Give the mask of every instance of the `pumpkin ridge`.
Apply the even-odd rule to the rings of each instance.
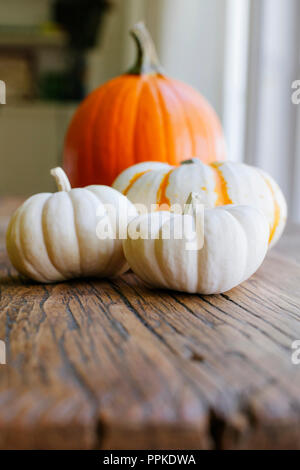
[[[72,208],[73,214],[74,228],[77,242],[78,246],[79,262],[79,266],[81,275],[83,275],[82,262],[83,255],[81,252],[81,248],[79,234],[78,226],[77,221],[75,205],[76,200],[73,200],[71,192],[67,192],[67,194],[70,200]],[[78,188],[77,189],[84,191],[86,190],[79,188]]]
[[[111,144],[111,153],[114,157],[109,161],[111,162],[110,171],[110,180],[112,184],[114,178],[114,174],[118,173],[117,164],[117,156],[122,153],[122,148],[123,144],[120,135],[121,126],[119,124],[119,116],[126,102],[126,98],[135,84],[132,83],[132,76],[131,79],[124,82],[117,94],[117,98],[113,107],[113,111],[111,114],[111,123],[110,121],[108,140]],[[115,129],[118,129],[118,136],[116,139]],[[139,94],[136,99],[139,100]]]
[[[95,102],[92,106],[89,105],[90,114],[89,125],[87,126],[86,133],[84,134],[82,139],[84,143],[84,147],[86,148],[85,164],[82,170],[84,178],[86,177],[87,181],[90,181],[91,175],[93,175],[94,170],[93,166],[93,153],[91,148],[91,144],[93,140],[93,131],[98,111],[98,110],[103,99],[105,88],[104,90],[100,90],[99,94],[96,98]],[[77,185],[77,181],[71,181],[76,187]]]
[[[24,276],[27,276],[26,271],[28,271],[26,264],[27,264],[31,267],[33,272],[35,273],[35,277],[37,277],[36,274],[44,280],[43,282],[48,282],[44,275],[40,273],[40,272],[32,263],[26,254],[26,250],[24,250],[24,245],[21,238],[21,229],[20,231],[21,219],[24,212],[32,201],[36,196],[32,196],[27,200],[25,201],[23,205],[19,208],[13,216],[9,225],[10,233],[14,233],[14,234],[17,239],[17,243],[15,244],[17,248],[18,254],[17,258],[17,262],[20,267],[21,263],[21,269],[17,268],[17,270],[21,272]],[[25,263],[20,259],[20,248],[25,258]],[[51,198],[51,194],[49,192],[48,196],[48,200],[50,196]],[[10,238],[8,232],[6,237]],[[49,259],[50,265],[52,260]]]
[[[233,204],[233,202],[229,196],[228,194],[228,190],[227,183],[223,174],[219,167],[220,167],[221,164],[217,162],[214,162],[209,164],[209,165],[214,172],[216,184],[215,186],[215,190],[214,190],[217,195],[218,196],[216,201],[215,206],[221,206],[231,204]]]
[[[156,234],[157,235],[159,235],[154,240],[153,253],[156,266],[156,270],[160,265],[160,259],[163,255],[165,250],[164,251],[165,245],[165,241],[162,236],[163,225],[164,226],[166,222],[170,222],[170,219],[166,220],[161,219],[159,227]],[[163,283],[164,288],[168,288],[168,272],[164,269],[167,267],[166,264],[162,264],[164,265],[159,269],[159,282]],[[156,272],[156,276],[157,278],[157,274]]]
[[[209,157],[203,158],[203,154],[200,159],[203,163],[207,164],[212,161],[215,157],[217,153],[215,145],[212,144],[211,130],[208,129],[207,116],[208,112],[210,115],[211,113],[216,114],[209,102],[207,102],[197,93],[196,98],[200,104],[201,108],[205,109],[205,115],[203,114],[197,113],[198,124],[201,128],[201,137],[205,140],[206,146],[206,154]],[[188,102],[195,107],[194,101],[195,99],[195,91],[189,84],[183,83],[179,80],[173,79],[174,85],[178,84],[183,92],[183,99]],[[196,144],[195,153],[196,154],[198,153]],[[215,114],[215,118],[218,116]]]
[[[275,196],[275,192],[272,185],[268,179],[263,175],[262,175],[266,184],[268,187],[271,193],[274,206],[274,219],[273,223],[270,227],[270,231],[269,244],[271,243],[276,231],[278,226],[280,222],[280,216],[281,214],[280,207]]]
[[[210,132],[208,130],[206,119],[203,118],[203,116],[199,116],[199,122],[201,123],[201,127],[204,135],[205,142],[206,142],[208,158],[209,160],[212,158],[212,154],[214,157],[216,153],[215,148],[212,147],[212,142],[211,137],[209,137]]]
[[[52,265],[60,275],[64,278],[66,277],[64,273],[60,270],[54,261],[54,260],[48,247],[47,241],[46,230],[45,220],[46,216],[46,210],[47,204],[50,200],[52,196],[52,195],[44,202],[41,213],[42,234],[43,238],[43,242],[45,246],[46,252],[49,260]]]
[[[196,151],[196,146],[195,137],[193,133],[188,114],[186,109],[183,103],[185,103],[185,99],[181,97],[180,91],[177,90],[176,84],[173,80],[169,80],[170,89],[171,89],[176,97],[178,102],[181,106],[185,119],[187,126],[188,132],[190,136],[190,138],[192,149],[191,155],[195,155]]]
[[[142,172],[136,174],[132,177],[127,186],[123,191],[123,195],[126,197],[129,191],[138,179],[142,177],[145,174],[154,170],[149,169]]]
[[[175,169],[173,168],[163,176],[163,178],[157,192],[157,199],[158,209],[156,209],[161,211],[160,206],[164,205],[171,206],[169,198],[166,195],[166,190],[168,186],[169,182],[169,177],[170,179],[171,174]]]
[[[91,188],[93,187],[86,187],[87,192],[96,202],[97,206],[101,204],[103,206],[104,204],[100,197],[98,193]],[[103,270],[107,270],[108,266],[110,266],[111,265],[113,256],[109,257],[106,264],[103,268]],[[108,218],[111,224],[111,220],[108,212]],[[91,202],[91,198],[89,201]],[[83,274],[84,276],[84,273]]]
[[[26,271],[28,271],[26,264],[28,264],[32,270],[32,271],[36,277],[36,274],[41,275],[38,270],[34,267],[26,255],[26,253],[24,250],[24,245],[21,238],[20,233],[21,218],[23,213],[23,208],[21,207],[18,214],[16,214],[15,219],[13,224],[10,224],[8,228],[9,232],[7,232],[7,238],[12,232],[17,239],[17,243],[14,243],[16,250],[14,248],[14,255],[18,250],[18,255],[21,249],[24,254],[25,262],[20,260],[20,256],[16,256],[17,260],[13,264],[16,269],[26,276]],[[45,279],[43,275],[41,277]],[[21,269],[18,268],[21,266]]]
[[[249,244],[247,232],[245,229],[244,225],[241,222],[235,215],[235,214],[230,211],[231,210],[226,210],[226,207],[223,209],[225,209],[227,214],[228,215],[234,219],[237,224],[240,228],[245,237],[245,241],[247,249],[246,251],[248,254],[249,250]],[[243,280],[242,282],[247,279],[247,276],[245,280],[245,275],[247,271],[247,255],[245,259],[245,264],[243,268],[243,274],[242,278]]]
[[[103,141],[105,141],[105,146],[108,147],[110,137],[108,133],[109,128],[108,124],[110,116],[108,116],[109,109],[112,109],[112,103],[114,102],[114,98],[119,95],[120,77],[111,81],[107,85],[106,91],[98,104],[96,114],[95,112],[94,124],[92,128],[90,140],[90,153],[92,156],[92,162],[93,174],[103,174],[103,154],[107,154],[111,162],[112,158],[109,146],[103,153]],[[99,128],[103,128],[103,120],[105,123],[105,127],[102,135],[102,139],[98,139]],[[91,179],[90,183],[99,183],[99,181],[92,181]],[[100,160],[100,167],[98,164]],[[114,92],[116,87],[116,93]]]
[[[97,101],[94,106],[94,108],[91,112],[91,119],[90,126],[88,126],[86,136],[85,135],[87,152],[86,159],[86,165],[88,165],[87,172],[88,176],[87,181],[90,181],[90,176],[94,174],[95,169],[93,153],[93,142],[96,125],[95,125],[97,120],[98,114],[102,106],[103,99],[108,88],[103,87],[100,91]]]
[[[66,137],[65,145],[68,150],[64,156],[64,167],[70,177],[72,185],[77,187],[82,185],[82,181],[86,181],[90,182],[90,178],[93,177],[94,170],[93,142],[95,130],[95,124],[98,117],[98,113],[105,95],[117,79],[112,79],[99,90],[92,92],[81,105],[72,120]],[[86,163],[83,170],[78,164],[83,157]],[[83,120],[86,124],[85,130],[83,133],[80,124]],[[72,164],[73,159],[75,159],[75,168]],[[76,160],[73,155],[77,153]]]
[[[175,160],[174,155],[174,148],[172,148],[172,157],[170,158],[167,150],[168,146],[166,140],[169,133],[168,130],[167,120],[166,120],[165,116],[169,115],[165,105],[162,93],[159,86],[159,81],[155,79],[155,83],[154,83],[152,88],[157,92],[155,93],[157,98],[160,111],[161,119],[162,119],[163,131],[162,133],[164,142],[163,149],[164,147],[164,159],[160,161],[165,161],[165,162],[173,165],[177,163]],[[171,161],[173,163],[170,163],[170,159]]]
[[[37,273],[40,278],[44,279],[44,282],[47,282],[47,278],[45,277],[43,273],[39,272],[41,271],[35,267],[32,263],[27,255],[26,249],[24,245],[23,239],[22,235],[24,231],[20,230],[22,224],[23,218],[23,217],[27,216],[25,211],[26,207],[25,206],[20,208],[20,214],[17,220],[17,224],[20,226],[16,228],[19,228],[15,231],[18,233],[18,237],[20,245],[22,249],[22,252],[26,261],[30,266],[33,272]],[[42,212],[44,206],[46,201],[44,201],[42,208]],[[48,200],[49,200],[51,196],[49,196]],[[50,263],[51,261],[49,257]],[[54,265],[53,266],[56,268]]]
[[[138,125],[140,109],[141,97],[145,84],[145,80],[141,79],[138,84],[137,91],[136,107],[132,137],[132,152],[130,165],[135,163],[134,160],[134,155],[136,155],[138,150],[137,146],[139,130],[138,132]]]

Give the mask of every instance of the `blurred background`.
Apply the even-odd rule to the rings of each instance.
[[[292,103],[292,83],[300,77],[300,0],[0,0],[0,79],[7,83],[7,105],[0,105],[0,195],[27,195],[53,189],[48,169],[61,163],[64,135],[76,107],[86,94],[107,80],[125,71],[134,62],[134,45],[128,34],[129,27],[143,18],[152,33],[163,65],[168,74],[189,83],[199,90],[214,106],[223,123],[230,159],[257,165],[270,172],[280,184],[289,202],[290,216],[295,222],[300,220],[300,106]]]

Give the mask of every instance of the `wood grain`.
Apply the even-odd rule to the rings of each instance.
[[[300,448],[300,366],[291,364],[292,342],[300,338],[300,227],[290,226],[282,240],[270,253],[259,272],[244,284],[223,295],[213,296],[184,295],[174,292],[149,290],[131,273],[110,281],[89,280],[43,286],[22,280],[10,265],[4,248],[3,235],[0,245],[0,336],[7,344],[7,365],[0,366],[0,449],[7,449],[67,449],[138,449],[191,448],[195,449]],[[5,204],[2,200],[1,216],[5,215]],[[2,219],[2,235],[7,220]]]

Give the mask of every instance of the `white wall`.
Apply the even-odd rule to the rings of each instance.
[[[288,202],[290,216],[295,220],[300,220],[299,205],[299,194],[297,190],[298,180],[294,181],[294,176],[299,170],[299,160],[300,156],[295,149],[297,132],[297,107],[291,103],[292,87],[292,82],[298,78],[299,66],[298,60],[300,33],[299,27],[300,5],[299,0],[252,0],[252,21],[251,32],[252,50],[248,83],[248,136],[246,148],[246,156],[247,162],[258,166],[271,173],[283,190]]]
[[[246,130],[247,98],[248,51],[249,39],[250,0],[227,0],[226,33],[224,63],[224,83],[223,98],[224,102],[223,117],[224,130],[227,141],[229,159],[236,161],[242,161],[244,158],[244,150]]]
[[[49,16],[50,6],[51,0],[0,0],[0,25],[25,26],[30,26],[38,24],[49,20]]]
[[[34,105],[0,105],[0,140],[1,144],[0,155],[1,170],[0,175],[0,195],[31,195],[38,192],[52,191],[54,187],[53,180],[50,176],[49,169],[61,164],[61,159],[64,137],[69,122],[74,110],[74,105],[58,105],[49,103],[38,103]]]

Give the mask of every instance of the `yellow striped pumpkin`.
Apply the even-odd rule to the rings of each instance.
[[[188,195],[192,192],[200,193],[204,205],[209,208],[231,204],[249,205],[262,211],[269,222],[270,230],[269,245],[273,246],[279,239],[284,229],[287,216],[287,205],[282,192],[273,178],[262,170],[242,163],[228,161],[205,164],[195,158],[185,162],[177,167],[158,162],[146,162],[135,165],[122,172],[114,182],[113,187],[128,197],[131,202],[145,204],[148,210],[167,209],[172,205],[179,204],[183,207]]]

